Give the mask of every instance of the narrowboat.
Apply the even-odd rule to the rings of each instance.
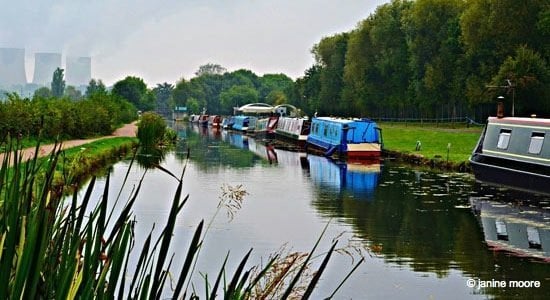
[[[232,129],[234,130],[246,132],[248,130],[249,126],[249,117],[243,115],[233,116],[233,122]]]
[[[490,117],[470,158],[470,164],[477,181],[485,182],[490,184],[510,187],[539,193],[550,194],[550,143],[546,137],[550,137],[550,119],[509,117]]]
[[[222,122],[221,116],[217,115],[210,115],[208,118],[208,126],[215,127],[219,128],[221,126],[221,122]]]
[[[307,146],[309,150],[322,152],[326,156],[331,156],[336,155],[340,158],[346,158],[350,160],[379,159],[381,154],[382,144],[382,137],[381,130],[374,121],[366,118],[358,119],[347,119],[328,117],[317,117],[312,120],[312,128],[307,140]]]
[[[310,133],[310,129],[311,121],[306,117],[296,118],[298,117],[280,117],[278,120],[277,128],[275,131],[277,137],[280,138],[292,141],[302,147],[305,146],[308,134]]]
[[[274,137],[277,126],[278,121],[278,117],[273,115],[268,117],[257,119],[255,127],[253,132],[252,132],[256,137],[265,138],[270,138]]]
[[[202,113],[199,117],[198,124],[203,127],[208,127],[208,123],[209,115],[203,114]]]
[[[228,116],[230,117],[224,117],[222,121],[222,125],[221,126],[222,128],[227,130],[232,129],[234,122],[234,117],[232,116]]]
[[[198,115],[192,114],[189,119],[189,120],[191,123],[195,123],[195,124],[199,122],[200,115]]]

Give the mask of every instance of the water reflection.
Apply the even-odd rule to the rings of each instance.
[[[186,140],[179,145],[178,153],[191,148],[191,170],[197,170],[190,186],[192,194],[204,195],[204,204],[211,193],[216,203],[216,192],[222,181],[245,183],[252,197],[231,225],[243,230],[236,232],[219,224],[220,231],[216,238],[226,241],[216,247],[238,248],[249,242],[256,245],[280,244],[278,238],[293,244],[298,244],[318,233],[311,225],[336,220],[334,232],[348,231],[370,255],[365,266],[356,273],[350,281],[350,287],[340,295],[346,299],[380,298],[447,298],[451,289],[456,298],[493,296],[500,297],[543,297],[550,292],[550,269],[545,261],[548,256],[548,200],[537,200],[539,207],[509,204],[511,195],[508,191],[474,186],[473,176],[466,174],[443,174],[412,169],[389,163],[382,165],[359,165],[336,163],[323,157],[276,149],[241,134],[223,131],[217,132],[195,126],[186,129]],[[478,289],[466,287],[466,280],[472,278],[487,280],[540,280],[543,287],[536,289]],[[516,250],[524,246],[530,251],[499,251],[506,245],[512,245]],[[514,203],[525,202],[526,198],[513,196]],[[336,267],[336,276],[327,278],[339,278],[343,268]],[[515,237],[518,233],[524,238],[519,244]],[[174,167],[175,162],[171,160],[167,164]]]
[[[537,206],[531,206],[523,204],[501,202],[492,200],[488,197],[471,197],[470,200],[473,212],[477,215],[483,229],[485,241],[490,248],[496,251],[503,251],[520,256],[537,258],[550,263],[550,210]]]
[[[354,196],[358,200],[367,200],[372,199],[373,194],[379,181],[381,166],[379,163],[364,164],[356,163],[336,162],[328,158],[314,155],[308,155],[307,157],[311,180],[325,190],[331,190],[336,193],[348,193]]]

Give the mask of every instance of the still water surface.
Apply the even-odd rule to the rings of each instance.
[[[388,162],[371,165],[337,163],[322,157],[267,147],[252,138],[238,134],[200,129],[196,127],[177,128],[181,139],[176,150],[165,156],[161,165],[175,174],[181,174],[185,161],[185,151],[189,147],[191,155],[184,177],[184,192],[191,196],[178,221],[173,250],[176,254],[174,270],[178,270],[194,230],[201,219],[212,222],[196,270],[214,279],[229,250],[230,254],[230,273],[249,249],[253,248],[253,262],[258,264],[282,248],[294,251],[309,251],[328,222],[328,229],[319,249],[327,250],[335,236],[339,239],[340,254],[333,256],[313,298],[317,299],[327,297],[362,255],[366,260],[344,285],[337,295],[336,299],[453,299],[486,298],[543,298],[550,294],[550,204],[549,198],[476,185],[469,174],[438,173],[413,169]],[[166,220],[177,182],[163,171],[149,170],[134,212],[138,221],[136,229],[138,245],[156,222],[157,231]],[[242,206],[231,216],[225,208],[218,209],[223,186],[242,185],[247,193]],[[540,282],[540,288],[478,288],[477,282],[527,280]],[[120,186],[129,164],[124,161],[114,165],[111,179],[113,188]],[[144,168],[132,168],[126,195],[143,174]],[[202,280],[198,272],[195,281],[200,295]],[[469,287],[468,282],[473,279],[477,286]]]

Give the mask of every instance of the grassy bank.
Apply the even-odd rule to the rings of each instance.
[[[81,182],[117,161],[132,152],[132,150],[137,144],[137,139],[129,137],[115,137],[98,140],[79,146],[70,148],[63,150],[62,154],[56,167],[56,173],[54,179],[54,185],[80,185]]]
[[[452,126],[411,124],[382,123],[378,125],[382,128],[385,149],[389,155],[396,156],[415,163],[424,164],[431,164],[438,163],[445,167],[454,168],[465,165],[470,155],[478,140],[483,127],[468,127],[464,124]],[[416,151],[416,147],[418,142],[420,143],[420,149]]]

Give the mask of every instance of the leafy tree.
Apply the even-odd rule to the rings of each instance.
[[[75,87],[71,85],[67,86],[64,92],[64,96],[67,97],[72,100],[78,100],[82,98],[82,94],[80,90],[76,89],[76,87]]]
[[[220,75],[224,74],[227,70],[225,68],[218,64],[208,63],[209,64],[201,65],[199,68],[194,74],[198,77],[205,75]]]
[[[353,113],[353,107],[347,103],[342,103],[343,77],[345,62],[345,57],[347,49],[348,33],[342,33],[330,37],[326,37],[313,47],[312,52],[318,65],[321,66],[319,101],[320,102],[319,113],[326,114],[330,113],[344,115]]]
[[[54,71],[51,84],[51,91],[53,96],[59,98],[63,96],[65,88],[64,71],[63,69],[59,68],[58,68]]]
[[[155,110],[160,114],[166,116],[170,115],[170,109],[171,105],[170,100],[174,86],[166,82],[158,85],[153,89],[153,93],[155,96]]]
[[[126,78],[115,83],[112,90],[112,93],[125,99],[131,103],[140,110],[144,111],[152,109],[154,107],[152,102],[154,101],[154,96],[152,100],[150,95],[148,95],[147,86],[141,78],[131,76],[127,76]]]
[[[99,80],[91,79],[87,87],[85,94],[86,98],[89,98],[97,94],[103,95],[107,95],[107,89],[102,80],[98,79]]]
[[[39,87],[34,93],[33,98],[49,98],[53,97],[53,95],[50,89],[46,87]]]
[[[239,107],[246,104],[258,102],[258,92],[254,89],[248,86],[234,86],[221,93],[220,97],[221,101],[222,108],[224,113],[232,113],[233,107]]]
[[[498,74],[493,79],[492,84],[498,86],[505,86],[510,85],[510,88],[504,90],[493,90],[497,93],[507,92],[506,101],[506,106],[510,108],[514,106],[515,116],[528,116],[533,113],[537,114],[541,112],[546,115],[550,115],[550,93],[547,88],[550,83],[550,71],[547,63],[540,54],[525,46],[520,46],[513,57],[508,57],[500,67]]]
[[[292,94],[294,82],[291,78],[284,74],[264,74],[259,80],[260,85],[258,89],[260,99],[265,99],[265,103],[274,104],[273,98],[268,95],[274,92],[281,92],[286,99],[285,102],[292,98]]]

